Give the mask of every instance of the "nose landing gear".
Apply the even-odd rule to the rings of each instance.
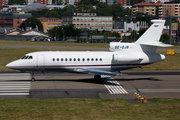
[[[31,81],[34,82],[35,80],[34,76],[34,72],[31,72]]]

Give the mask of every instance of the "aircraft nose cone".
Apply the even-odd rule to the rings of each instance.
[[[13,62],[9,63],[5,66],[8,68],[12,68],[13,64],[11,63]]]
[[[13,69],[17,69],[15,68],[19,65],[19,61],[14,61],[9,63],[5,66],[8,68]]]

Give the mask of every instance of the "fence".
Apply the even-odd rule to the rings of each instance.
[[[91,36],[90,37],[86,36],[82,36],[78,37],[67,37],[57,38],[57,39],[55,38],[50,40],[53,41],[68,42],[83,43],[108,43],[114,41],[120,41],[120,38],[116,37],[103,37],[105,36],[98,38]],[[11,40],[26,41],[32,41],[32,37],[33,38],[37,36],[28,35],[30,36],[26,35],[0,35],[0,39]],[[40,40],[42,41],[46,41],[45,38],[44,40]]]

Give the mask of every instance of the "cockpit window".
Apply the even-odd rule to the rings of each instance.
[[[20,59],[23,59],[27,56],[24,56]]]
[[[32,55],[31,57],[30,55],[28,59],[33,59]]]
[[[28,59],[29,56],[27,56],[23,59]]]
[[[33,57],[31,56],[24,56],[20,59],[33,59]]]

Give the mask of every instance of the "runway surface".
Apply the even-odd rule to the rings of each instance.
[[[0,73],[0,98],[83,98],[106,99],[120,98],[129,99],[134,99],[134,92],[138,93],[142,96],[146,96],[148,99],[153,98],[180,98],[180,70],[176,71],[127,71],[123,72],[129,75],[124,76],[118,76],[114,77],[106,76],[102,76],[102,80],[97,81],[93,79],[93,75],[84,74],[64,73],[60,73],[56,72],[43,74],[39,72],[35,73],[36,81],[32,82],[30,79],[31,77],[29,73]]]

